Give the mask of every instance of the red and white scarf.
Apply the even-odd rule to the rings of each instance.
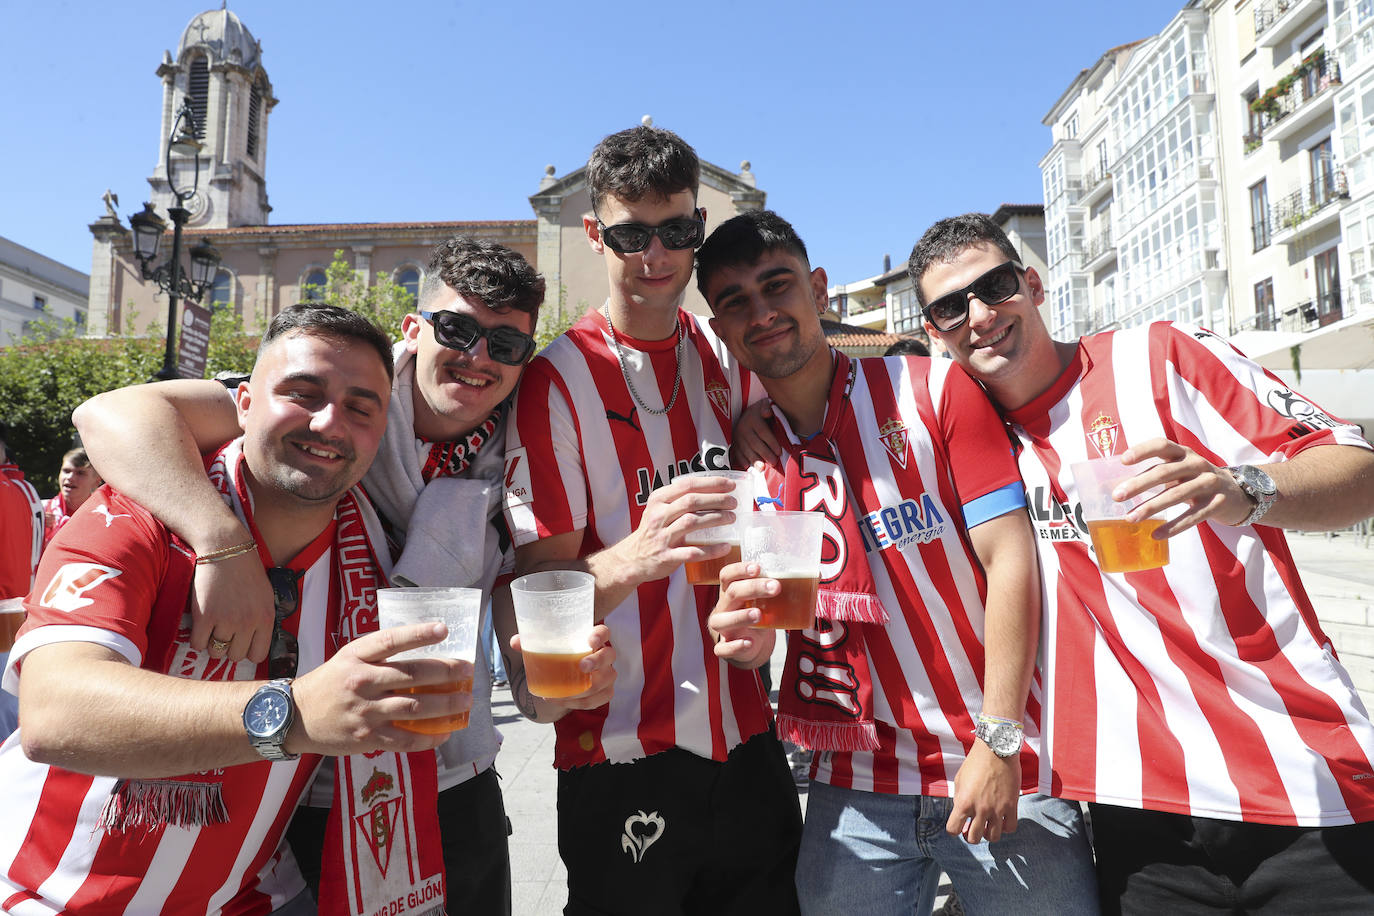
[[[436,760],[432,751],[403,754],[382,751],[340,758],[335,765],[335,802],[330,814],[321,871],[319,912],[331,916],[370,916],[383,910],[395,914],[443,914],[445,880],[437,819]],[[337,640],[325,639],[326,658],[351,638],[378,629],[375,589],[386,585],[387,558],[378,518],[356,487],[343,496],[337,504],[330,608],[338,608]],[[108,830],[163,824],[186,826],[222,822],[227,818],[218,783],[205,782],[204,774],[173,780],[120,780],[102,815]],[[262,539],[253,521],[252,499],[243,470],[241,439],[227,444],[208,464],[208,476],[260,544]],[[190,549],[172,549],[167,581],[177,585],[180,598],[176,618],[186,606],[194,567]],[[188,645],[171,645],[168,654],[194,655]],[[266,678],[265,662],[252,676]],[[239,666],[223,666],[228,677]]]
[[[857,435],[850,399],[857,367],[844,354],[834,350],[834,373],[822,431],[802,441],[775,406],[770,423],[784,451],[783,509],[822,512],[825,519],[816,628],[791,634],[779,696],[778,734],[781,738],[810,749],[854,751],[875,750],[879,745],[872,714],[873,687],[863,632],[866,626],[885,625],[889,618],[876,592],[859,526],[859,511],[832,443]]]

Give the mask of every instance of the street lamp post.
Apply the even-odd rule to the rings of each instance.
[[[191,268],[189,278],[180,263],[182,230],[192,214],[181,205],[195,195],[198,186],[200,144],[196,136],[194,113],[188,101],[184,101],[167,142],[165,158],[166,178],[176,203],[167,210],[173,224],[172,247],[168,261],[155,267],[149,267],[156,258],[166,223],[157,215],[151,202],[145,203],[144,210],[130,217],[134,249],[143,278],[153,282],[168,295],[167,331],[163,365],[154,378],[161,380],[178,378],[175,349],[176,316],[179,297],[197,303],[211,285],[220,261],[219,252],[205,239],[190,249]],[[191,156],[195,165],[190,188],[178,187],[172,167],[172,152]]]

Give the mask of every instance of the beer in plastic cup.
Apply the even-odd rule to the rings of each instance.
[[[1161,462],[1158,458],[1124,466],[1118,455],[1072,464],[1071,470],[1099,568],[1105,572],[1132,572],[1162,567],[1169,562],[1169,540],[1155,540],[1152,535],[1166,519],[1152,517],[1134,523],[1125,517],[1132,509],[1164,490],[1162,486],[1153,488],[1129,500],[1119,502],[1112,499],[1112,492],[1118,484]]]
[[[686,544],[703,545],[726,543],[731,545],[730,551],[723,557],[715,559],[689,562],[684,565],[688,583],[694,585],[718,585],[720,571],[724,566],[740,562],[741,558],[740,537],[741,523],[754,508],[753,480],[748,472],[727,469],[692,472],[680,477],[726,477],[734,482],[732,494],[736,502],[736,521],[730,524],[694,530],[686,535],[684,539]]]
[[[481,589],[438,587],[381,588],[377,592],[380,627],[385,628],[432,622],[443,622],[448,628],[447,636],[439,643],[404,651],[391,656],[391,661],[433,658],[460,659],[475,663],[478,627],[482,601]],[[454,715],[414,720],[393,720],[393,725],[404,730],[425,734],[444,734],[468,727],[469,712],[465,711]],[[397,693],[472,693],[472,676],[455,681],[403,689]]]
[[[595,578],[589,573],[571,570],[547,570],[522,576],[511,583],[511,593],[520,636],[528,689],[535,695],[547,698],[562,698],[584,693],[591,687],[592,675],[580,669],[580,661],[592,653],[587,639],[594,624]]]
[[[742,560],[759,564],[762,576],[778,580],[782,588],[778,595],[759,599],[757,605],[762,615],[758,628],[805,629],[813,627],[819,581],[824,515],[818,512],[754,512],[744,523],[742,542]]]
[[[0,652],[7,652],[13,647],[17,632],[25,621],[26,614],[22,598],[15,597],[6,599],[0,599]]]

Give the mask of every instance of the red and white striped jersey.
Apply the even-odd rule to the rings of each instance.
[[[910,357],[858,359],[850,398],[855,431],[830,444],[857,506],[860,530],[878,596],[891,618],[886,625],[831,622],[832,627],[862,626],[873,688],[873,713],[880,745],[874,752],[823,751],[813,756],[812,778],[835,786],[893,794],[950,796],[955,776],[973,742],[974,716],[981,710],[984,673],[984,601],[987,585],[967,536],[965,513],[972,525],[1025,507],[1009,438],[984,392],[951,360]],[[1021,757],[1026,791],[1035,788],[1038,702],[1033,696],[1027,718],[1028,742]]]
[[[1170,564],[1155,570],[1110,575],[1097,569],[1069,466],[1161,436],[1188,447],[1218,466],[1283,461],[1314,445],[1367,446],[1353,428],[1329,416],[1205,329],[1157,323],[1083,338],[1074,361],[1047,392],[1007,417],[1022,445],[1019,461],[1037,534],[1045,594],[1045,710],[1041,791],[1072,798],[1192,815],[1264,823],[1312,826],[1374,820],[1374,729],[1304,591],[1282,530],[1263,525],[1236,528],[1208,522],[1170,539]]]
[[[290,819],[321,758],[309,754],[292,761],[252,763],[196,775],[189,780],[220,785],[228,820],[189,826],[161,825],[110,830],[101,825],[102,812],[120,780],[85,775],[30,761],[21,748],[22,726],[0,749],[0,912],[15,914],[215,913],[264,915],[284,903],[305,887],[293,858],[278,848]],[[138,505],[105,486],[90,497],[93,510],[76,514],[44,553],[34,590],[26,603],[28,616],[4,672],[5,689],[17,691],[17,666],[28,652],[47,644],[76,641],[103,645],[137,666],[198,680],[251,680],[268,676],[251,663],[214,659],[189,647],[189,571],[176,575],[171,534]],[[301,672],[318,666],[334,649],[325,642],[337,625],[338,573],[333,570],[333,524],[290,565],[302,571],[300,610],[282,624],[298,634]],[[144,779],[133,785],[178,800],[172,785]]]
[[[507,438],[506,509],[516,546],[572,531],[582,531],[581,556],[623,540],[636,529],[651,491],[688,471],[728,467],[733,420],[748,400],[748,380],[721,342],[689,313],[678,310],[686,330],[678,399],[666,416],[639,410],[628,388],[601,313],[592,310],[532,361],[523,376]],[[690,586],[681,567],[665,579],[645,583],[604,618],[617,652],[615,697],[597,710],[573,711],[558,721],[555,764],[561,768],[606,761],[625,763],[677,746],[703,757],[723,761],[734,746],[771,726],[771,712],[757,672],[740,670],[716,658],[705,622],[718,594],[715,586]],[[634,340],[617,331],[628,372],[641,399],[655,407],[671,402],[677,370],[676,337],[654,342]]]

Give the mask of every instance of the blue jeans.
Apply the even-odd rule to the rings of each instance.
[[[894,795],[838,788],[815,782],[811,783],[795,880],[803,914],[810,916],[929,914],[932,910],[941,870],[948,875],[967,913],[1098,914],[1096,877],[1078,804],[1041,795],[1022,796],[1018,809],[1018,829],[995,843],[970,844],[944,830],[953,804],[949,798]]]

